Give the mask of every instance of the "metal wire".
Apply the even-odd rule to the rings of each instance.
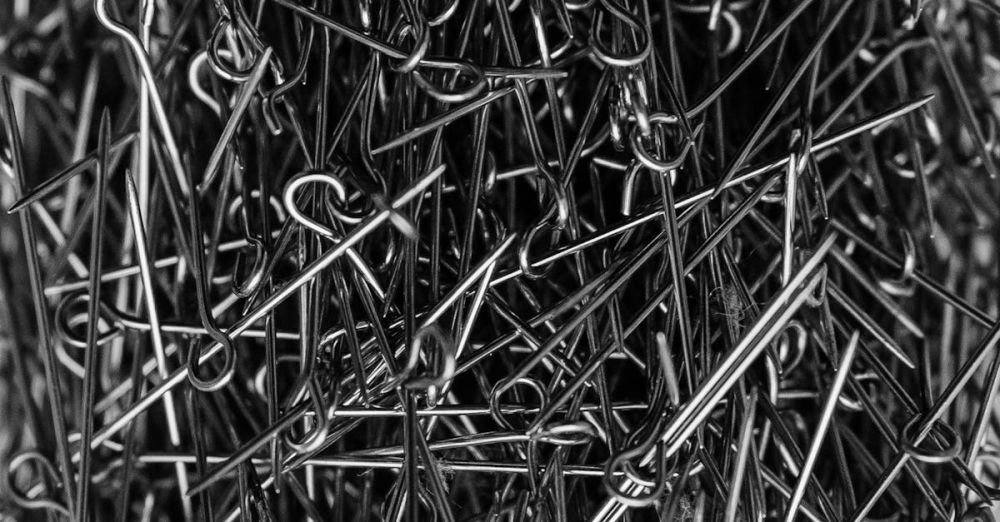
[[[988,1],[808,0],[468,0],[185,0],[10,0],[0,9],[0,248],[0,520],[120,520],[571,521],[662,520],[993,520],[1000,495],[1000,355],[997,175],[1000,97],[999,9]]]

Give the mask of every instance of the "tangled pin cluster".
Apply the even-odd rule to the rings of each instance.
[[[984,0],[10,0],[0,7],[0,283],[0,520],[145,521],[524,521],[991,520],[1000,495],[999,322],[1000,5]]]

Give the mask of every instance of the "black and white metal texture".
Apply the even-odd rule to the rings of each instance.
[[[484,521],[993,521],[1000,507],[1000,3],[994,0],[0,0],[0,521]]]

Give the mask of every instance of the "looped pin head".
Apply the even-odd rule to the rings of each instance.
[[[651,505],[662,497],[667,489],[667,459],[665,455],[666,442],[654,440],[649,445],[645,444],[623,450],[608,460],[602,482],[607,492],[619,502],[626,506],[637,508],[643,508]],[[639,474],[635,464],[630,461],[644,456],[651,446],[655,447],[655,455],[652,461],[653,477],[646,477]],[[619,469],[634,484],[641,487],[637,491],[625,492],[614,481]],[[642,493],[643,488],[649,491]]]
[[[524,386],[531,390],[536,394],[538,401],[538,410],[541,411],[545,409],[548,402],[548,395],[542,383],[536,379],[529,377],[520,377],[515,379],[505,378],[500,380],[491,391],[489,395],[489,399],[490,413],[493,419],[501,426],[512,431],[517,431],[518,429],[507,417],[502,411],[500,400],[503,395],[518,386]]]
[[[267,271],[270,264],[270,253],[262,241],[253,237],[248,237],[247,241],[254,252],[252,265],[247,269],[246,264],[247,254],[242,250],[237,252],[234,271],[231,280],[232,292],[237,296],[245,299],[256,293],[268,276]]]
[[[418,68],[412,71],[413,80],[427,95],[443,103],[462,103],[472,100],[481,93],[487,86],[487,81],[485,73],[481,67],[465,59],[428,59],[421,63],[424,68],[451,71],[457,75],[456,82],[461,78],[467,78],[468,87],[462,88],[440,88],[432,83]]]
[[[398,385],[408,390],[425,392],[428,406],[432,407],[437,405],[441,399],[440,394],[454,376],[456,368],[456,347],[450,336],[436,323],[424,326],[417,330],[410,345],[406,364],[394,380]],[[422,358],[434,366],[434,370],[421,374],[417,374],[417,368]],[[429,345],[436,347],[436,351],[429,354],[425,347]]]
[[[230,18],[225,16],[220,18],[214,28],[206,50],[208,62],[213,71],[220,77],[234,83],[242,83],[248,81],[252,73],[253,64],[241,69],[233,63],[237,55],[236,51],[228,48],[225,41],[233,32],[233,24]],[[238,42],[239,38],[232,39]]]
[[[221,331],[214,332],[210,331],[208,335],[222,347],[222,366],[215,374],[207,378],[202,377],[205,365],[201,362],[203,350],[200,338],[195,338],[190,341],[186,360],[188,368],[188,380],[195,389],[206,393],[220,390],[228,384],[235,371],[236,356],[235,349],[231,339]]]
[[[406,74],[413,72],[420,64],[427,52],[430,42],[430,33],[425,20],[419,17],[418,21],[411,20],[407,23],[402,16],[391,34],[389,44],[398,44],[407,38],[412,39],[414,44],[412,49],[406,57],[400,60],[389,59],[389,66],[394,72]]]
[[[647,60],[652,50],[652,39],[645,25],[631,13],[615,3],[611,0],[600,0],[604,9],[599,9],[593,19],[589,41],[590,49],[594,57],[605,66],[624,68],[634,67],[638,66]],[[630,55],[627,51],[614,52],[608,44],[600,39],[604,29],[606,12],[629,28],[632,37],[623,38],[623,42],[631,42],[633,49]]]
[[[222,114],[220,105],[206,89],[202,84],[203,71],[205,71],[205,65],[208,64],[210,58],[208,50],[203,50],[194,54],[188,66],[187,80],[189,88],[198,100],[205,104],[217,117],[221,117]],[[228,50],[218,51],[221,53],[229,53]]]
[[[46,483],[50,483],[55,488],[60,488],[59,477],[55,465],[47,458],[39,452],[34,450],[28,450],[15,455],[10,459],[5,477],[8,490],[14,503],[23,509],[34,510],[43,510],[56,513],[68,518],[73,517],[67,506],[54,499]],[[37,482],[27,489],[22,489],[19,485],[27,481],[26,477],[34,474],[30,471],[21,471],[27,468],[33,470],[40,470],[42,475]]]
[[[550,218],[544,218],[529,230],[519,242],[517,253],[517,257],[520,269],[524,276],[530,279],[539,279],[545,276],[552,268],[552,264],[547,264],[540,266],[535,266],[532,261],[532,257],[531,253],[533,246],[537,239],[545,234],[549,234],[549,239],[548,246],[550,250],[555,247],[557,243],[559,228],[557,224]],[[553,215],[551,210],[549,216]]]
[[[380,177],[372,181],[356,177],[352,171],[346,166],[341,166],[333,169],[333,174],[340,179],[347,192],[347,198],[329,198],[325,199],[325,205],[329,213],[339,221],[347,225],[356,225],[362,222],[366,217],[370,216],[375,208],[374,197],[367,194],[384,194],[384,182]]]
[[[679,168],[685,160],[688,153],[693,146],[693,139],[685,139],[675,155],[662,160],[648,150],[644,140],[640,135],[638,126],[632,128],[629,137],[630,148],[637,159],[645,166],[655,172],[667,172]],[[675,115],[660,112],[649,115],[649,121],[651,125],[678,126],[681,120]],[[651,135],[655,136],[655,131],[651,131]]]
[[[87,348],[86,332],[76,332],[79,327],[87,324],[88,320],[87,306],[91,298],[86,291],[66,294],[56,307],[54,327],[60,339],[66,344],[73,347],[83,349]],[[122,334],[123,325],[120,314],[112,307],[101,301],[99,308],[101,315],[98,319],[98,325],[104,324],[110,326],[109,330],[99,335],[97,339],[97,346],[104,346]]]
[[[356,224],[364,218],[337,207],[337,203],[344,204],[349,201],[347,187],[337,171],[319,170],[310,170],[295,175],[285,185],[282,198],[284,206],[290,217],[304,227],[329,239],[336,239],[341,235],[329,227],[304,214],[297,203],[300,190],[307,185],[316,183],[321,184],[331,191],[337,202],[329,206],[330,212],[339,220],[348,224]]]
[[[307,394],[313,407],[313,415],[311,419],[311,423],[306,432],[295,438],[289,429],[282,434],[282,440],[293,451],[301,453],[310,452],[319,448],[324,442],[332,424],[334,410],[340,401],[339,387],[334,387],[332,404],[328,404],[314,374],[303,379],[290,396],[296,401],[303,393]]]
[[[500,243],[511,234],[503,219],[494,208],[480,206],[476,211],[477,218],[483,225],[481,233],[484,246],[491,248]]]
[[[285,128],[278,114],[276,106],[279,101],[284,102],[285,94],[304,81],[306,74],[308,61],[315,37],[315,27],[311,24],[307,24],[305,31],[305,36],[302,40],[298,50],[299,60],[290,76],[279,83],[272,88],[263,90],[260,108],[264,121],[272,135],[280,135]],[[293,113],[292,109],[286,105],[290,117]],[[272,62],[277,65],[281,63],[277,58]]]
[[[231,278],[231,287],[234,294],[241,298],[247,298],[256,293],[266,279],[267,273],[271,260],[271,255],[263,234],[252,232],[250,224],[249,213],[242,195],[234,199],[233,203],[228,210],[227,217],[230,221],[234,221],[240,215],[242,224],[242,231],[249,247],[253,250],[253,262],[248,269],[246,261],[248,255],[244,248],[237,251],[234,269]],[[271,197],[269,200],[280,220],[284,221],[284,210],[277,198]],[[248,197],[260,200],[261,195],[259,190],[251,191],[244,185],[244,191]]]
[[[790,372],[796,368],[803,359],[809,338],[808,333],[804,325],[798,320],[792,320],[781,334],[779,348],[779,354],[781,365],[781,369],[783,373]],[[794,334],[795,343],[793,345],[791,338]]]
[[[898,437],[899,446],[914,459],[931,464],[944,464],[956,458],[962,453],[963,442],[960,436],[950,427],[937,421],[932,429],[944,438],[946,446],[936,450],[918,446],[920,442],[916,440],[914,431],[922,424],[923,416],[918,414],[913,416],[900,431]],[[922,438],[925,442],[928,437]]]
[[[906,228],[897,223],[891,224],[881,216],[878,221],[888,233],[891,228],[898,236],[902,245],[904,258],[898,277],[878,277],[878,286],[890,295],[898,297],[908,297],[913,295],[916,287],[913,277],[916,270],[917,261],[916,254],[916,245],[911,232]]]

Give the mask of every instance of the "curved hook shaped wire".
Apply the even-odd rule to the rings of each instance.
[[[297,205],[298,191],[306,185],[316,183],[322,184],[333,191],[335,196],[342,202],[348,201],[347,188],[343,181],[334,172],[322,170],[312,170],[300,173],[294,176],[286,183],[283,193],[283,203],[290,217],[303,226],[328,239],[338,239],[339,235],[332,229],[318,222],[311,217],[304,214]]]
[[[322,183],[334,192],[334,196],[341,202],[349,201],[346,185],[335,172],[324,170],[309,170],[293,176],[286,184],[283,191],[282,200],[286,211],[293,220],[323,237],[338,243],[341,237],[339,233],[309,216],[305,215],[297,205],[298,193],[305,185],[313,183]],[[353,247],[348,249],[346,255],[364,279],[381,298],[384,293],[372,269]],[[415,235],[415,229],[401,213],[386,206],[380,197],[372,196],[372,209],[365,212],[366,216],[377,210],[390,210],[390,222],[405,234]],[[341,221],[350,224],[358,222],[365,216],[353,215],[342,209],[334,208],[335,204],[327,207],[332,215]]]
[[[245,225],[244,221],[238,220],[244,205],[244,194],[235,196],[230,203],[225,215],[226,225],[232,232],[242,232]],[[277,218],[278,223],[286,220],[285,208],[281,199],[271,193],[268,198],[268,203]],[[251,199],[255,199],[259,200],[262,196],[260,190],[255,189],[250,192]]]
[[[298,61],[290,76],[270,89],[262,91],[261,112],[268,127],[273,135],[277,135],[283,132],[283,126],[277,114],[276,103],[284,100],[284,95],[304,80],[311,51],[315,37],[315,24],[305,24],[306,36],[302,39],[298,52]]]
[[[644,166],[639,160],[633,160],[627,166],[623,180],[620,211],[623,216],[632,216],[636,208],[636,195],[640,180],[639,175],[644,172]],[[676,183],[677,173],[676,168],[669,171],[671,184]]]
[[[748,1],[730,2],[721,3],[711,2],[700,4],[677,3],[676,10],[687,13],[708,14],[709,18],[708,26],[710,31],[717,31],[719,19],[727,23],[730,30],[728,39],[718,55],[721,59],[730,55],[739,48],[743,38],[744,29],[734,14],[744,10],[752,4],[753,0]]]
[[[309,429],[298,438],[294,438],[290,431],[283,432],[282,437],[283,442],[292,450],[299,453],[305,453],[313,451],[322,445],[332,424],[334,410],[339,402],[340,392],[340,386],[334,386],[332,408],[328,403],[312,371],[301,374],[306,377],[301,379],[290,396],[295,399],[304,394],[308,395],[314,411]]]
[[[257,292],[267,277],[271,259],[270,253],[264,242],[250,233],[246,238],[247,243],[253,250],[253,262],[247,271],[245,261],[246,255],[242,249],[236,253],[235,269],[231,277],[231,287],[233,294],[241,298],[249,298]]]
[[[942,423],[935,423],[935,430],[945,438],[947,446],[938,450],[932,450],[920,447],[914,441],[914,430],[921,424],[922,416],[918,414],[913,416],[901,430],[898,435],[899,446],[914,459],[931,464],[943,464],[951,461],[961,455],[963,444],[962,438],[953,429]]]
[[[693,132],[692,139],[685,139],[675,155],[666,159],[660,159],[646,149],[641,140],[638,126],[634,126],[629,135],[629,141],[633,154],[646,167],[655,172],[667,172],[678,169],[683,163],[694,144],[693,136],[699,133],[701,126]],[[680,125],[680,118],[674,115],[659,112],[649,115],[649,123],[663,125]]]
[[[804,325],[798,320],[791,320],[783,331],[780,337],[779,353],[782,373],[787,373],[793,370],[803,359],[808,342],[808,333]],[[795,343],[793,345],[790,338],[794,332]],[[794,346],[794,350],[790,348]]]
[[[211,67],[220,77],[235,83],[244,83],[250,78],[253,67],[254,58],[253,54],[259,54],[265,47],[243,7],[242,2],[232,2],[228,3],[216,2],[221,11],[219,19],[214,27],[207,46],[208,61]],[[231,65],[226,63],[239,55],[238,50],[227,46],[227,44],[245,46],[251,55],[247,61],[249,64],[246,69],[239,69],[235,64]],[[231,38],[230,42],[226,42],[227,37]]]
[[[667,479],[665,449],[666,443],[653,437],[652,445],[655,445],[655,457],[653,461],[654,475],[653,479],[646,479],[638,475],[629,461],[633,459],[644,457],[650,448],[645,445],[641,445],[621,451],[606,462],[602,483],[611,496],[626,506],[636,508],[648,507],[662,497],[667,487]],[[619,486],[613,482],[618,468],[621,468],[632,482],[647,489],[647,493],[626,493],[621,491]]]
[[[228,17],[221,17],[214,27],[206,50],[208,63],[213,71],[220,77],[234,83],[243,83],[249,79],[252,69],[252,65],[244,69],[239,69],[234,65],[230,65],[226,62],[231,61],[236,55],[227,45],[225,41],[227,34],[231,29],[232,23]]]
[[[340,221],[346,224],[357,224],[377,210],[384,210],[388,208],[379,196],[373,196],[371,206],[355,212],[337,206],[338,203],[345,204],[351,200],[348,194],[347,186],[338,173],[345,172],[347,168],[342,167],[336,171],[322,170],[312,170],[303,172],[292,177],[286,184],[283,194],[283,201],[288,214],[297,222],[322,236],[335,241],[339,240],[340,234],[326,226],[303,214],[296,204],[298,193],[306,184],[319,183],[327,185],[337,198],[326,207],[332,215]],[[414,235],[416,230],[401,213],[392,210],[391,222],[405,234]]]
[[[93,0],[94,12],[101,25],[123,39],[133,54],[143,81],[149,90],[151,107],[158,127],[163,137],[168,159],[182,193],[187,193],[190,189],[186,173],[183,167],[179,150],[160,94],[157,88],[154,72],[144,45],[136,35],[125,25],[111,17],[108,11],[106,0]]]
[[[627,109],[629,114],[634,120],[640,136],[649,137],[652,132],[650,117],[648,106],[649,102],[647,89],[645,80],[638,76],[632,69],[624,73],[620,72],[616,75],[625,77],[617,84],[621,94],[621,102]]]
[[[921,155],[916,162],[912,154],[913,148],[909,141],[909,137],[904,130],[891,127],[882,132],[893,138],[893,145],[902,148],[899,152],[888,157],[885,162],[886,169],[903,179],[912,180],[917,178],[917,164],[922,165],[923,175],[928,176],[939,170],[941,166],[940,149],[940,143],[936,143],[932,131],[928,131],[929,136],[921,133],[913,133],[912,137],[919,146],[915,150]],[[997,147],[997,126],[995,120],[989,119],[987,124],[988,130],[987,145],[991,147]]]
[[[489,404],[491,417],[501,426],[512,431],[517,431],[517,429],[506,417],[501,408],[500,399],[502,395],[519,385],[525,385],[537,394],[539,401],[538,411],[541,411],[545,409],[548,402],[548,396],[542,383],[536,379],[529,377],[521,377],[514,379],[506,378],[499,380],[489,394]]]
[[[200,322],[209,338],[215,342],[221,350],[223,359],[221,368],[217,373],[206,378],[201,376],[203,364],[203,347],[200,342],[200,336],[195,336],[190,343],[186,358],[188,382],[197,390],[208,393],[220,390],[227,385],[234,374],[237,355],[233,342],[229,335],[218,327],[212,314],[209,299],[207,275],[205,265],[204,253],[199,246],[193,253],[194,262],[191,268],[192,275],[195,281],[198,313]],[[190,212],[190,227],[191,237],[202,238],[200,218],[198,208],[197,191],[190,191],[187,196]]]
[[[87,318],[86,306],[91,296],[85,291],[66,293],[56,307],[53,327],[62,345],[85,349],[87,345],[85,337],[74,331],[80,326],[86,324]],[[147,321],[118,309],[103,300],[98,308],[100,315],[99,320],[110,327],[108,331],[101,333],[95,344],[103,347],[116,338],[121,336],[128,330],[147,332],[153,327]],[[200,325],[165,324],[161,323],[162,331],[189,336],[207,335],[208,330]],[[264,331],[259,329],[245,329],[242,334],[249,337],[264,337]],[[284,339],[298,339],[298,333],[286,331],[278,331],[278,337]]]
[[[204,365],[201,360],[203,348],[198,338],[192,339],[188,351],[186,361],[189,369],[187,377],[192,386],[203,392],[213,392],[221,389],[228,384],[235,371],[236,355],[235,348],[230,338],[223,331],[216,329],[209,329],[207,333],[212,339],[222,347],[222,367],[213,375],[204,379],[199,373]]]
[[[911,232],[899,224],[886,226],[898,234],[902,243],[904,258],[899,276],[895,277],[879,277],[877,281],[880,288],[889,294],[898,297],[905,297],[912,296],[916,286],[913,276],[916,270],[917,259],[916,254],[916,245]]]
[[[222,117],[221,106],[201,84],[200,75],[208,62],[209,58],[207,50],[201,50],[194,54],[188,67],[188,86],[197,99],[203,103],[218,117]],[[228,53],[228,49],[224,52]]]
[[[32,491],[23,491],[16,486],[15,476],[19,473],[19,469],[26,465],[35,464],[55,483],[56,487],[60,487],[58,475],[55,465],[47,458],[39,452],[34,450],[29,450],[14,455],[9,462],[7,472],[5,477],[13,502],[22,508],[30,510],[44,510],[58,513],[68,518],[73,517],[67,507],[54,499],[51,495],[41,497],[42,493],[38,493],[32,496]],[[44,480],[38,485],[40,486],[44,484]]]
[[[474,99],[487,87],[487,80],[484,70],[479,66],[465,59],[455,58],[444,59],[438,58],[427,58],[420,63],[421,67],[452,71],[459,77],[468,76],[470,84],[468,88],[440,88],[432,83],[418,68],[411,72],[415,83],[429,96],[443,103],[462,103]]]
[[[407,37],[411,37],[414,41],[414,45],[411,51],[397,63],[389,62],[390,69],[396,72],[405,74],[413,72],[424,58],[429,48],[430,40],[430,33],[426,18],[420,15],[412,0],[401,0],[399,4],[404,12],[390,33],[389,43],[396,46]]]
[[[450,336],[435,322],[420,328],[414,333],[408,352],[408,357],[405,365],[393,379],[395,385],[408,390],[426,392],[428,407],[436,406],[441,399],[440,392],[447,387],[454,376],[457,367],[456,358],[456,346]],[[428,341],[433,341],[438,350],[437,367],[433,372],[417,375],[416,371],[421,358],[430,360],[423,348]]]
[[[242,183],[242,194],[236,198],[227,210],[226,216],[238,215],[242,224],[242,232],[247,244],[254,251],[254,262],[247,272],[245,268],[245,260],[247,255],[243,249],[238,250],[236,254],[235,266],[231,279],[232,293],[241,298],[249,298],[257,292],[266,279],[271,259],[271,254],[267,246],[267,231],[263,230],[255,231],[251,229],[250,207],[247,203],[252,200],[256,200],[257,217],[263,217],[267,210],[267,205],[264,201],[265,197],[260,190],[251,190],[249,184]],[[284,211],[279,202],[275,209],[280,215]],[[268,202],[275,207],[276,198],[268,197]],[[265,220],[261,219],[257,223],[262,228]]]
[[[85,336],[72,333],[77,327],[87,324],[88,318],[86,305],[90,302],[90,294],[84,291],[65,294],[56,307],[54,315],[55,319],[53,326],[59,338],[67,345],[76,348],[87,349],[87,342]],[[103,316],[98,319],[100,325],[101,321],[111,326],[110,330],[100,335],[96,342],[96,346],[104,346],[122,334],[123,326],[113,309],[105,303],[101,301],[99,308]],[[77,310],[82,306],[84,310]]]
[[[558,232],[564,228],[569,219],[570,209],[570,203],[566,186],[555,177],[545,164],[539,164],[536,169],[545,186],[550,192],[548,206],[546,212],[538,222],[521,238],[517,256],[520,268],[523,274],[530,279],[538,279],[545,276],[551,268],[551,264],[540,267],[535,267],[530,260],[530,252],[533,244],[542,233],[548,233],[550,241],[549,250],[554,249],[558,239]]]
[[[667,460],[677,461],[680,452],[675,453],[671,458],[666,457],[666,443],[662,435],[668,418],[675,409],[673,403],[675,391],[670,389],[671,385],[663,371],[654,372],[655,382],[652,386],[649,409],[641,428],[631,433],[623,443],[623,449],[611,456],[605,465],[605,472],[601,482],[605,488],[613,497],[627,506],[634,507],[648,506],[662,497],[667,487],[668,469]],[[653,474],[652,478],[640,475],[636,459],[642,459],[643,465],[655,446],[655,455],[652,462]],[[632,491],[622,491],[620,486],[614,482],[614,477],[623,476],[633,483]],[[665,336],[657,340],[658,344],[665,345]]]
[[[543,218],[540,222],[527,231],[519,243],[517,251],[517,257],[520,269],[523,275],[530,279],[540,279],[549,273],[552,268],[552,264],[537,266],[533,265],[531,252],[533,245],[540,234],[549,233],[549,239],[548,250],[550,251],[556,247],[558,228],[550,218]],[[548,215],[552,215],[551,211]]]
[[[390,63],[390,69],[400,73],[411,74],[418,87],[431,97],[444,103],[460,103],[468,101],[479,95],[487,86],[485,70],[470,61],[459,58],[434,58],[426,56],[429,47],[431,22],[436,20],[429,20],[412,4],[412,0],[405,0],[399,3],[403,7],[404,15],[390,34],[389,43],[395,45],[410,36],[415,40],[414,49],[397,65]],[[455,72],[459,77],[467,75],[470,79],[470,85],[465,88],[441,88],[433,84],[419,68],[430,68]],[[442,23],[456,11],[458,3],[454,2],[452,6],[446,8],[442,16],[446,17],[437,23]]]
[[[634,15],[611,0],[599,0],[604,9],[599,9],[593,19],[589,41],[590,50],[599,61],[607,66],[623,68],[638,66],[647,60],[651,53],[652,47],[652,39],[645,25]],[[606,12],[630,29],[633,35],[631,39],[635,49],[632,54],[622,51],[614,51],[600,39]]]
[[[267,400],[266,383],[267,373],[269,370],[267,361],[262,361],[257,370],[253,374],[251,381],[253,385],[252,389],[262,398]],[[291,363],[300,364],[300,354],[290,353],[278,355],[275,360],[276,364]]]

